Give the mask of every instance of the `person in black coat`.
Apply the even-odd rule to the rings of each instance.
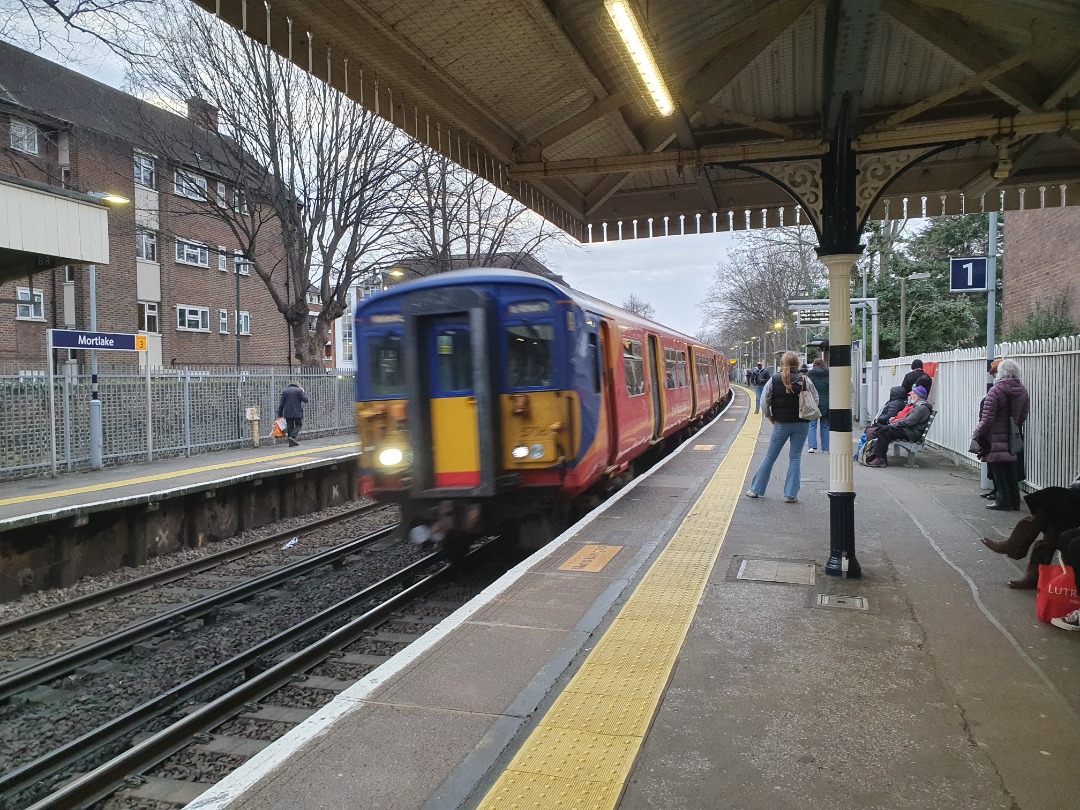
[[[277,418],[285,417],[287,426],[286,431],[289,446],[293,447],[298,446],[297,437],[301,429],[304,414],[303,403],[309,402],[308,396],[302,387],[297,383],[293,382],[286,387],[281,395],[277,412]]]
[[[921,386],[926,389],[927,393],[931,391],[933,379],[923,369],[923,361],[920,359],[914,359],[911,364],[911,369],[904,377],[901,385],[904,390],[905,395],[909,395],[913,387],[917,385]]]

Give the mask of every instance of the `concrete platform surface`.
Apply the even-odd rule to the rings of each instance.
[[[218,482],[233,483],[255,479],[269,471],[296,470],[321,466],[333,461],[350,462],[359,456],[359,447],[353,435],[340,435],[303,440],[300,448],[289,448],[283,440],[272,445],[265,440],[262,446],[120,466],[51,478],[23,479],[0,484],[0,531],[95,511],[167,499],[203,489]]]
[[[627,809],[945,808],[1054,809],[1080,807],[1080,637],[1037,622],[1033,594],[1006,588],[1019,565],[984,548],[980,536],[1005,537],[1020,514],[988,511],[979,495],[977,472],[928,453],[919,455],[920,468],[855,469],[856,533],[862,580],[825,577],[829,549],[828,454],[803,455],[800,503],[783,504],[784,451],[764,499],[739,498],[727,532],[718,531],[719,554],[645,741],[615,806]],[[748,414],[742,390],[732,408],[661,468],[548,552],[520,566],[397,659],[392,660],[188,807],[293,810],[316,808],[476,808],[576,672],[699,496]],[[558,566],[587,542],[621,545],[619,555],[600,574],[560,571]],[[751,414],[746,429],[759,432],[747,479],[755,472],[767,443],[769,425]],[[866,600],[866,610],[817,606],[822,596]],[[579,806],[566,797],[530,807]]]

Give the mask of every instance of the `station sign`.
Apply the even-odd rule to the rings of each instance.
[[[49,336],[51,348],[58,348],[105,351],[147,351],[147,336],[134,334],[90,332],[69,330],[49,329]]]
[[[950,292],[987,292],[987,274],[988,257],[950,258]]]
[[[827,308],[824,309],[801,309],[797,311],[797,322],[799,326],[828,324],[829,320],[829,312]]]

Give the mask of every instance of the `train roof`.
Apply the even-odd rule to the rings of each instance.
[[[660,328],[667,333],[682,338],[695,345],[704,345],[697,339],[659,323],[643,318],[615,305],[570,287],[532,273],[516,270],[497,268],[474,267],[458,269],[419,278],[391,286],[384,294],[416,289],[427,289],[465,284],[486,284],[494,282],[512,282],[559,292],[586,309],[646,328]],[[377,301],[384,295],[378,294],[361,302],[357,308],[358,312],[372,302]]]

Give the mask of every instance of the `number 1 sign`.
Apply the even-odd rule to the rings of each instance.
[[[987,257],[950,258],[950,292],[985,292],[987,288]]]

